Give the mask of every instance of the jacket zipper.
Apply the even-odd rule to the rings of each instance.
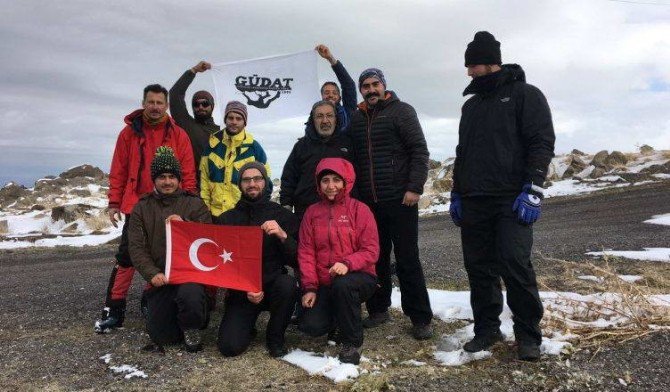
[[[331,236],[332,216],[332,205],[329,205],[329,212],[328,231],[328,235],[329,243],[331,251],[330,250],[329,255],[328,268],[332,267],[332,254],[333,244]]]
[[[367,132],[368,150],[369,166],[371,189],[373,197],[373,201],[376,203],[378,201],[375,186],[373,172],[372,150],[371,139],[371,128],[373,117],[369,115],[366,110],[366,116],[368,121],[367,124]],[[374,108],[373,110],[373,114],[374,116]]]

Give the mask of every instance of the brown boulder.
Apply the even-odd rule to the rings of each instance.
[[[428,162],[429,168],[430,169],[436,169],[441,167],[441,162],[431,159],[430,158]]]
[[[643,155],[650,155],[654,153],[654,151],[653,147],[650,146],[645,144],[639,148],[639,152]]]
[[[580,155],[582,156],[587,155],[585,153],[577,149],[573,149],[571,153],[573,155]]]
[[[619,151],[613,151],[605,160],[605,164],[608,166],[612,167],[617,166],[622,166],[628,163],[628,159],[625,154]]]
[[[83,204],[74,204],[72,205],[59,206],[53,208],[51,214],[51,218],[53,222],[63,220],[68,223],[75,221],[81,216],[90,215],[87,211],[93,207],[89,205]]]
[[[443,192],[447,192],[451,190],[453,185],[453,180],[450,178],[443,178],[433,181],[432,186],[434,191],[437,192],[441,193]]]
[[[0,220],[0,234],[4,234],[8,233],[8,221],[6,220]]]
[[[595,154],[590,163],[592,165],[597,167],[601,167],[605,168],[606,166],[605,161],[609,155],[607,150],[603,150]]]
[[[594,169],[589,176],[590,178],[594,179],[604,176],[606,171],[604,168],[600,167],[595,167]]]
[[[0,188],[0,205],[6,206],[14,202],[21,197],[27,196],[30,192],[24,186],[11,182]]]
[[[62,189],[67,183],[66,179],[61,178],[57,178],[51,179],[47,178],[43,178],[35,182],[34,192],[42,195],[47,194],[51,194],[55,193],[59,194],[62,193]]]
[[[84,164],[67,170],[59,175],[59,177],[67,179],[79,177],[88,177],[97,179],[101,179],[105,177],[105,173],[97,167],[88,164]]]

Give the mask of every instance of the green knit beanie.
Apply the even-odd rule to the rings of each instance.
[[[181,182],[181,167],[179,162],[176,158],[172,149],[166,146],[162,146],[157,149],[151,164],[151,177],[153,182],[160,175],[164,173],[169,173],[174,174]]]

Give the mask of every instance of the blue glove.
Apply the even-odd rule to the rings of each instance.
[[[457,192],[451,191],[449,212],[452,220],[456,226],[460,227],[462,219],[462,205],[461,194]]]
[[[516,199],[513,205],[513,211],[517,212],[519,222],[529,225],[534,223],[541,217],[541,193],[533,190],[532,184],[525,184],[522,191]]]

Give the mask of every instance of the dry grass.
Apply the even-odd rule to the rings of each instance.
[[[670,280],[665,274],[643,275],[643,279],[635,283],[626,282],[619,277],[619,273],[606,257],[602,266],[589,262],[579,263],[556,259],[547,260],[560,264],[564,271],[553,278],[563,281],[562,287],[573,286],[578,291],[595,291],[596,295],[586,299],[578,299],[559,293],[553,305],[548,305],[542,326],[547,330],[573,336],[578,347],[592,349],[596,355],[604,345],[621,343],[657,332],[670,327],[670,303],[663,303],[652,296],[661,289],[667,290],[670,285]],[[596,276],[600,282],[584,281],[576,278],[575,274]],[[539,281],[545,289],[556,292],[546,278]],[[603,327],[603,322],[609,326]],[[651,279],[653,286],[649,285]]]
[[[664,150],[662,153],[662,157],[665,159],[670,159],[670,150]]]
[[[107,228],[111,225],[108,217],[104,210],[102,210],[96,215],[82,215],[81,217],[85,223],[91,230],[96,231],[100,231]]]

